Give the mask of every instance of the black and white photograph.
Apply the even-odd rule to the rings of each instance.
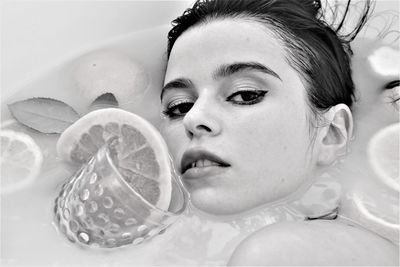
[[[395,0],[77,0],[0,0],[0,116],[0,266],[338,266],[400,266],[400,2]]]

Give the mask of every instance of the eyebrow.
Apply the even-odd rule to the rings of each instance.
[[[281,80],[280,76],[275,72],[273,70],[262,64],[257,62],[236,62],[238,63],[226,64],[222,65],[215,70],[212,75],[214,79],[221,77],[227,77],[239,72],[248,71],[257,71],[262,72],[277,78]],[[177,78],[167,83],[162,89],[160,98],[162,99],[165,92],[171,89],[176,89],[193,88],[194,86],[190,79],[182,78]]]
[[[236,62],[238,63],[226,64],[225,64],[221,66],[213,73],[213,77],[215,78],[222,77],[226,77],[242,71],[257,71],[262,72],[275,77],[281,80],[280,76],[278,74],[268,67],[260,63],[256,62]]]
[[[177,89],[181,88],[181,89],[194,87],[194,86],[191,80],[184,78],[177,78],[167,83],[162,89],[160,98],[161,98],[162,101],[163,95],[167,90],[174,89],[174,88]]]

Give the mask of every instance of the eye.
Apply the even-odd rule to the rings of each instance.
[[[399,106],[400,96],[400,80],[394,80],[386,85],[385,88],[384,88],[387,93],[389,101],[389,104],[395,105],[393,106],[397,109],[398,109],[400,105]]]
[[[268,91],[264,90],[242,90],[234,93],[227,98],[227,101],[230,101],[236,104],[243,105],[250,105],[258,103],[262,101],[265,95]]]
[[[194,103],[192,101],[186,100],[178,100],[174,102],[171,102],[163,112],[163,114],[170,118],[173,118],[182,117],[190,110]]]

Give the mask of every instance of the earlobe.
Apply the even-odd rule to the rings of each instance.
[[[350,142],[353,132],[353,123],[352,114],[348,106],[344,104],[338,104],[338,105],[331,107],[324,115],[328,123],[321,132],[322,135],[320,139],[320,148],[317,163],[321,165],[329,165],[335,162],[339,156],[345,155],[347,151],[349,140]]]

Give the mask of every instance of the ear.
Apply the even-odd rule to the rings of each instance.
[[[320,143],[320,147],[318,156],[317,163],[321,165],[329,165],[335,162],[339,156],[345,155],[347,151],[348,144],[351,139],[353,132],[353,121],[352,114],[348,106],[344,104],[338,104],[338,105],[331,107],[324,115],[326,121],[329,123],[323,127],[320,132],[321,136],[318,139]]]

